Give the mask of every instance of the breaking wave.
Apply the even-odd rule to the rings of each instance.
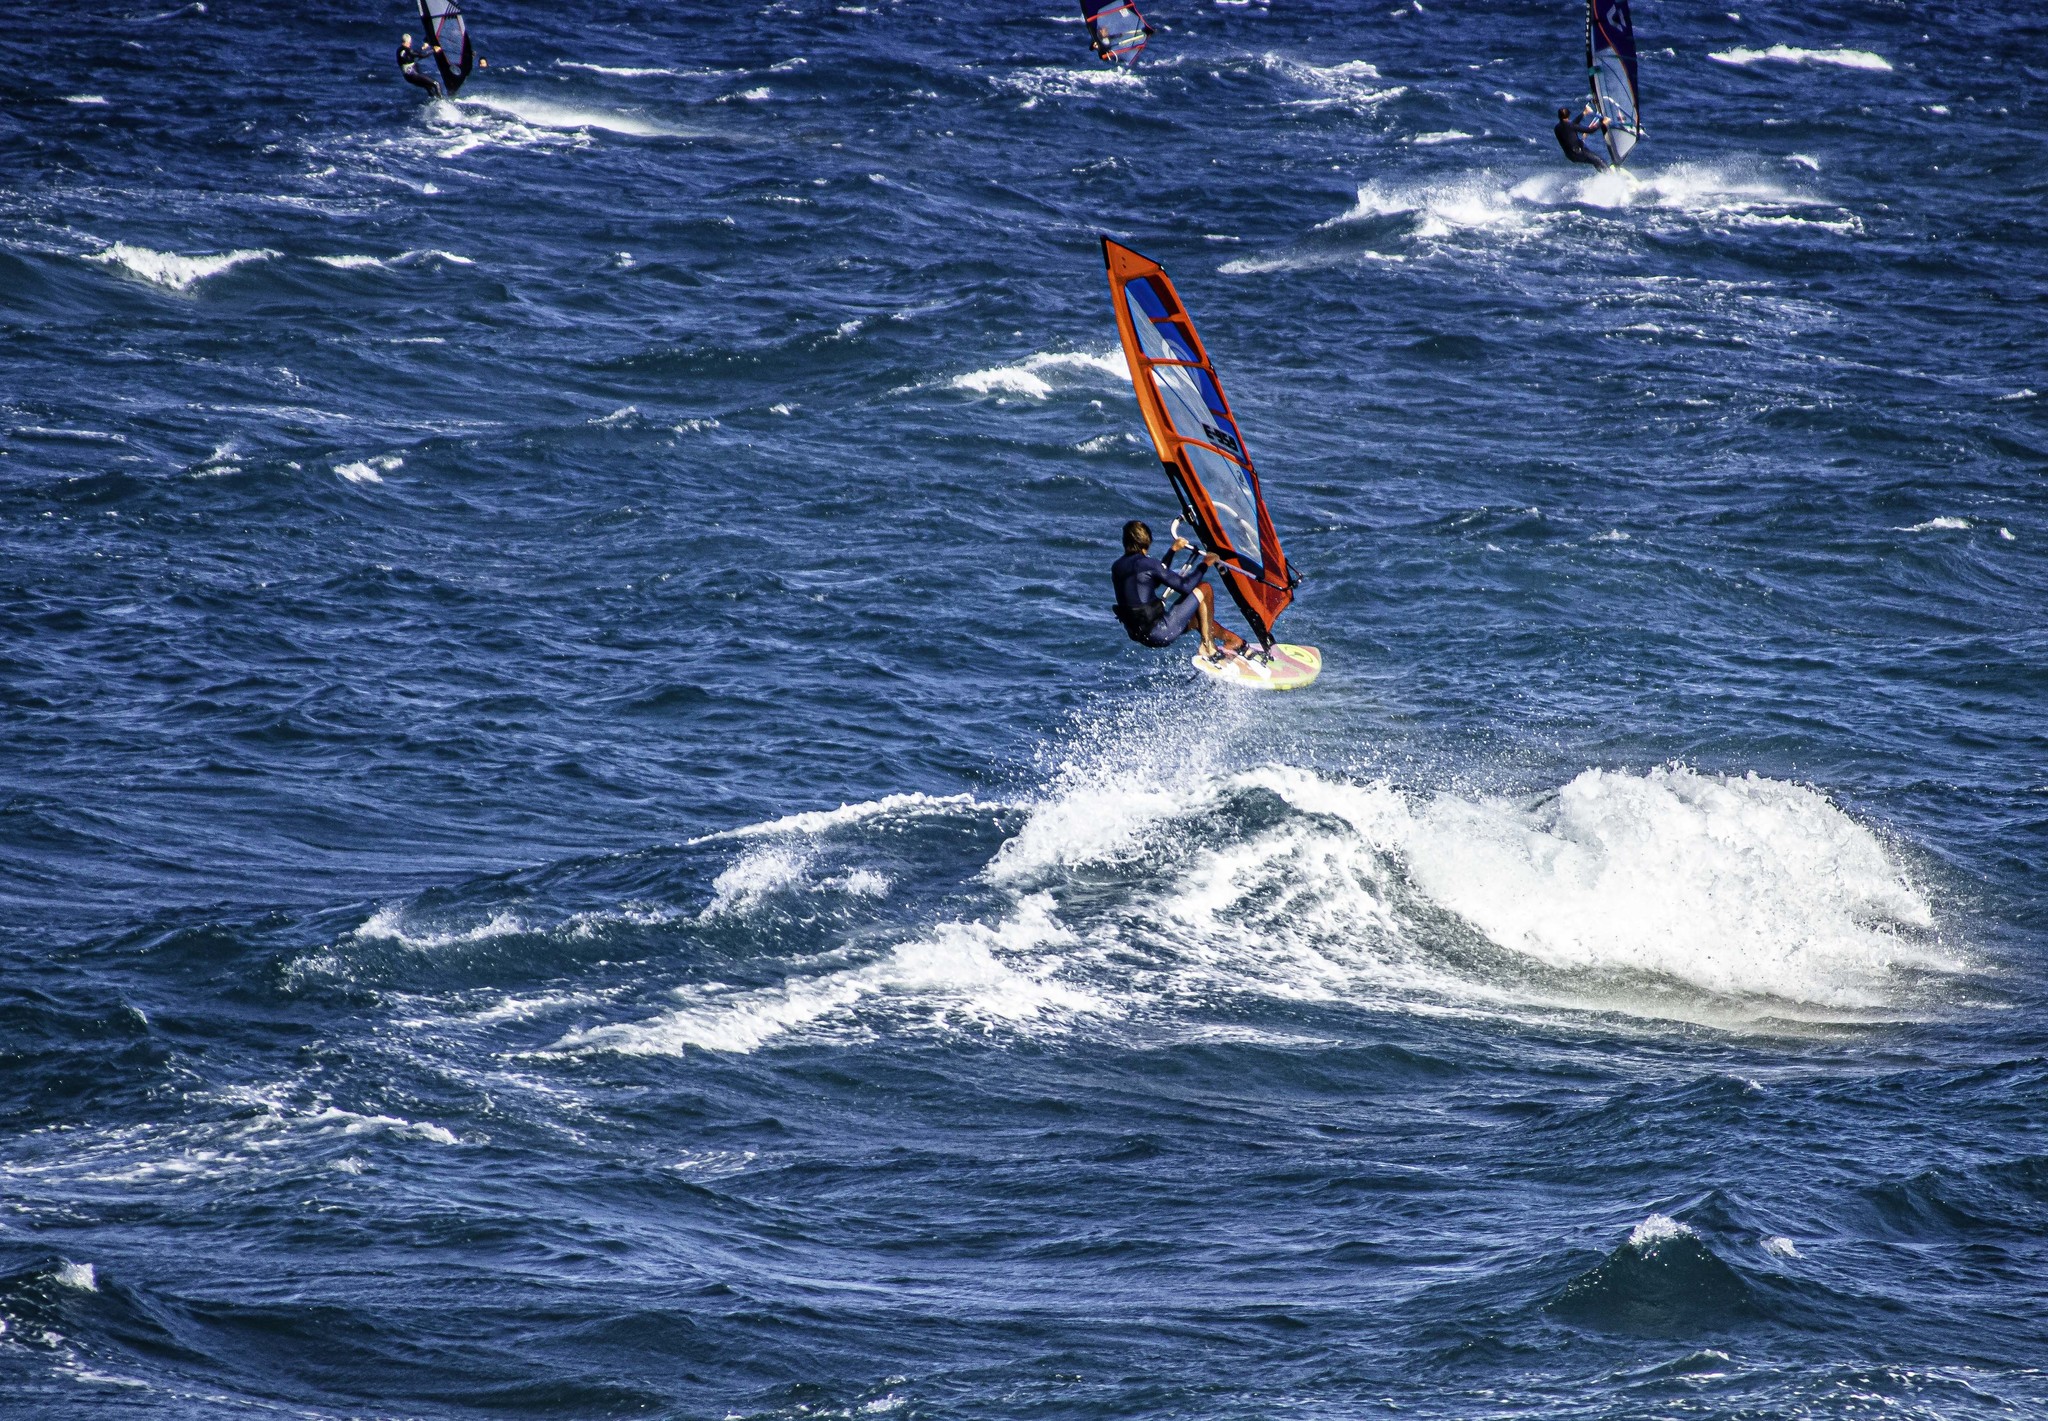
[[[785,819],[722,836],[745,846],[716,876],[696,922],[743,933],[758,912],[766,930],[823,893],[895,903],[891,877],[850,863],[849,848],[878,844],[938,812],[998,833],[993,849],[965,879],[905,884],[953,910],[929,926],[848,940],[746,986],[696,979],[668,988],[676,1003],[649,1017],[569,1026],[547,1048],[551,1053],[753,1051],[788,1038],[945,1031],[1054,1033],[1124,1021],[1131,1030],[1181,1032],[1219,1011],[1257,1013],[1260,1001],[1379,1011],[1470,1014],[1596,1012],[1644,1022],[1691,1021],[1733,1030],[1892,1019],[1927,1009],[1945,979],[1968,965],[1942,944],[1930,903],[1883,840],[1810,786],[1671,765],[1641,773],[1595,769],[1537,797],[1423,793],[1277,763],[1230,771],[1124,765],[1067,766],[1041,798],[1012,807],[908,796]]]
[[[190,256],[123,243],[115,243],[99,251],[87,254],[86,260],[119,267],[142,280],[169,290],[183,292],[200,282],[245,263],[266,260],[280,255],[272,249],[250,249]]]
[[[1763,49],[1736,48],[1708,54],[1710,59],[1724,64],[1746,66],[1762,62],[1829,65],[1866,70],[1889,72],[1894,68],[1888,60],[1872,52],[1843,48],[1820,50],[1775,44]]]
[[[1116,382],[1128,381],[1128,369],[1120,349],[1099,353],[1080,352],[1035,354],[1016,364],[975,371],[955,377],[950,383],[951,388],[984,395],[1016,395],[1044,400],[1055,392],[1055,379],[1074,376],[1093,379],[1106,375]]]

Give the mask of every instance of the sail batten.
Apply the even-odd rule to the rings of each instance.
[[[1612,163],[1620,166],[1642,136],[1639,107],[1637,58],[1628,0],[1587,0],[1586,60],[1595,109],[1606,122],[1603,133]]]
[[[1170,279],[1156,262],[1104,237],[1103,247],[1120,337],[1142,413],[1165,472],[1206,550],[1219,554],[1221,580],[1262,644],[1271,645],[1273,620],[1292,602],[1294,580],[1264,501],[1256,471],[1209,357]]]

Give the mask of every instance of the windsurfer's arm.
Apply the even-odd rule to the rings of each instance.
[[[1190,594],[1196,586],[1205,582],[1209,560],[1205,559],[1183,572],[1177,572],[1169,568],[1163,563],[1157,563],[1154,575],[1159,582],[1184,595]],[[1176,542],[1176,547],[1188,546],[1183,539]]]

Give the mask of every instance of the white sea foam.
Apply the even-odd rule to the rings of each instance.
[[[1875,836],[1810,788],[1758,777],[1710,776],[1679,766],[1638,774],[1591,769],[1539,803],[1446,794],[1422,797],[1276,765],[1170,792],[1150,788],[1143,764],[1128,776],[1080,777],[1044,802],[986,870],[993,883],[1044,882],[1082,865],[1157,865],[1168,880],[1153,911],[1183,918],[1214,961],[1185,964],[1213,987],[1371,999],[1421,992],[1449,1002],[1596,1006],[1646,1017],[1719,1021],[1896,1009],[1905,974],[1959,972],[1966,965],[1934,938],[1932,910]],[[1183,826],[1209,813],[1217,795],[1272,793],[1305,817],[1188,859],[1173,852]],[[1408,900],[1452,913],[1522,968],[1475,973]],[[1132,803],[1110,808],[1101,799],[1121,784]]]
[[[316,262],[343,270],[374,268],[388,269],[432,262],[443,262],[464,266],[475,265],[473,259],[441,249],[410,249],[390,258],[361,254],[322,255],[313,257]]]
[[[240,1088],[221,1092],[215,1105],[230,1112],[226,1117],[174,1123],[155,1123],[71,1132],[62,1149],[41,1158],[16,1157],[0,1165],[0,1176],[60,1178],[93,1184],[169,1187],[297,1166],[307,1149],[328,1149],[343,1141],[388,1140],[450,1146],[460,1143],[456,1134],[440,1125],[386,1114],[356,1112],[324,1103],[309,1105],[278,1100],[276,1091]],[[90,1265],[69,1265],[79,1271],[57,1277],[66,1286],[93,1289],[97,1282]]]
[[[72,104],[94,106],[105,105],[109,102],[104,96],[89,94],[66,96],[63,101]]]
[[[773,820],[717,832],[686,841],[692,846],[722,841],[769,836],[812,837],[877,818],[909,818],[964,812],[988,808],[967,794],[934,796],[919,792],[889,795],[876,800],[842,805],[836,809],[801,812]]]
[[[536,128],[567,131],[595,130],[634,137],[687,137],[696,135],[630,111],[561,103],[523,96],[477,95],[452,101],[456,107],[486,110]]]
[[[1967,530],[1972,526],[1968,520],[1952,516],[1939,516],[1916,524],[1895,529],[1911,533],[1937,531],[1956,531]]]
[[[1118,64],[1091,69],[1060,67],[1042,67],[995,73],[990,77],[998,90],[1027,96],[1026,108],[1033,107],[1043,99],[1096,98],[1107,91],[1147,92],[1144,78],[1124,65]]]
[[[1146,834],[1194,808],[1183,792],[1139,774],[1124,782],[1085,773],[1073,776],[1063,790],[1036,808],[1018,834],[1004,843],[985,871],[992,883],[1023,884],[1081,864],[1104,863],[1142,852]]]
[[[1639,775],[1589,769],[1534,809],[1509,801],[1440,796],[1418,809],[1400,847],[1417,887],[1499,945],[1547,967],[1580,972],[1648,974],[1734,998],[1760,996],[1848,1009],[1884,1007],[1896,969],[1953,970],[1953,957],[1909,934],[1932,927],[1932,912],[1870,832],[1808,787],[1757,777],[1718,777],[1675,766]]]
[[[1713,165],[1677,163],[1642,177],[1621,168],[1583,175],[1559,171],[1512,179],[1483,170],[1422,182],[1372,181],[1360,187],[1352,208],[1317,225],[1320,230],[1405,218],[1408,238],[1426,241],[1479,237],[1497,242],[1527,240],[1566,222],[1583,221],[1581,208],[1636,209],[1740,226],[1750,221],[1795,222],[1856,230],[1861,221],[1836,209],[1816,210],[1819,204],[1770,180],[1728,172]],[[1226,266],[1225,270],[1269,269],[1273,265],[1313,264],[1337,259],[1322,253],[1302,258],[1252,259]]]
[[[899,1018],[904,1029],[986,1030],[1061,1021],[1109,1009],[1093,993],[1057,980],[1058,955],[1044,951],[1074,942],[1074,935],[1056,919],[1049,894],[1025,898],[1011,915],[993,925],[952,921],[865,964],[817,975],[794,977],[774,987],[738,991],[715,984],[679,989],[682,1006],[646,1021],[606,1025],[569,1032],[549,1049],[554,1053],[611,1052],[628,1055],[681,1055],[690,1049],[747,1053],[793,1033],[845,1023],[857,1007],[881,1010]]]
[[[1472,140],[1472,134],[1459,130],[1443,130],[1416,134],[1407,140],[1413,145],[1430,146]]]
[[[1471,174],[1451,181],[1413,185],[1370,182],[1359,188],[1353,208],[1318,225],[1321,230],[1377,218],[1413,216],[1412,235],[1423,238],[1443,237],[1457,230],[1504,227],[1531,230],[1546,216],[1526,203],[1517,203],[1515,193],[1502,187],[1487,174]]]
[[[439,100],[424,106],[425,122],[442,158],[456,158],[479,148],[580,147],[594,143],[593,133],[608,132],[634,137],[704,137],[708,134],[681,129],[636,113],[527,98],[490,95],[466,95],[457,101]],[[439,190],[430,182],[419,189],[426,194]]]
[[[1312,65],[1269,52],[1261,56],[1261,62],[1266,69],[1280,74],[1311,92],[1314,97],[1285,101],[1290,107],[1368,109],[1407,92],[1402,86],[1379,87],[1380,75],[1374,65],[1362,60],[1350,60],[1327,66]]]
[[[1743,66],[1764,62],[1779,62],[1797,64],[1819,64],[1873,71],[1891,71],[1893,67],[1885,58],[1872,52],[1843,48],[1820,50],[1775,44],[1763,49],[1736,48],[1708,54],[1709,59],[1725,64]]]
[[[90,1292],[98,1291],[96,1272],[94,1264],[63,1261],[54,1272],[53,1279],[58,1285],[75,1291]]]
[[[431,1122],[418,1122],[384,1114],[368,1115],[332,1107],[309,1113],[293,1122],[295,1126],[317,1130],[337,1130],[345,1136],[384,1135],[392,1138],[444,1145],[458,1145],[459,1138],[447,1128]]]
[[[809,868],[809,855],[782,846],[768,846],[744,855],[719,874],[713,884],[713,899],[700,916],[706,919],[748,910],[768,894],[800,882]]]
[[[700,921],[734,923],[767,905],[832,893],[880,898],[890,885],[872,870],[826,868],[835,835],[856,841],[919,815],[1022,816],[967,892],[990,899],[988,910],[872,947],[864,940],[745,988],[699,979],[674,988],[674,1005],[636,1020],[599,1020],[560,1035],[551,1052],[754,1051],[795,1039],[925,1031],[1067,1032],[1086,1022],[1147,1021],[1201,1033],[1217,1003],[1245,997],[1425,1014],[1537,1016],[1579,1010],[1744,1029],[1910,1016],[1944,975],[1969,969],[1939,938],[1930,906],[1882,840],[1807,785],[1670,766],[1642,773],[1590,769],[1541,798],[1416,792],[1280,764],[1233,770],[1215,764],[1250,713],[1236,700],[1202,702],[1200,736],[1160,740],[1142,708],[1084,738],[1030,802],[1004,808],[965,797],[900,796],[785,818],[711,837],[745,846],[715,879]],[[1078,883],[1116,886],[1067,896]]]
[[[88,442],[127,443],[126,435],[115,432],[73,428],[61,428],[33,425],[14,426],[10,432],[16,436],[49,439],[69,439]]]
[[[1628,1245],[1639,1252],[1647,1252],[1655,1249],[1660,1244],[1682,1238],[1696,1237],[1694,1231],[1688,1226],[1665,1215],[1653,1213],[1635,1226],[1630,1235]]]
[[[270,259],[280,254],[272,249],[246,249],[221,253],[187,256],[124,243],[116,243],[98,252],[87,254],[86,260],[118,266],[146,281],[180,293],[200,282],[244,263]]]
[[[1089,377],[1107,377],[1114,383],[1129,381],[1128,368],[1120,349],[1099,353],[1076,352],[1035,354],[1016,364],[972,372],[955,377],[950,383],[952,388],[980,394],[1012,394],[1041,400],[1051,396],[1056,388],[1048,376],[1077,372]]]
[[[1790,1259],[1795,1259],[1801,1256],[1793,1240],[1783,1236],[1772,1236],[1764,1239],[1761,1245],[1765,1251],[1775,1256]]]
[[[353,937],[359,941],[382,940],[394,942],[412,951],[426,951],[473,944],[505,936],[532,931],[525,922],[509,912],[499,911],[483,924],[466,928],[411,928],[406,924],[404,906],[390,905],[378,910],[353,932]]]
[[[1077,452],[1094,454],[1119,450],[1135,442],[1135,438],[1128,431],[1107,433],[1090,438],[1075,446]]]
[[[557,67],[578,70],[618,77],[674,76],[682,72],[671,68],[654,67],[608,66],[597,64],[558,60]]]
[[[403,465],[404,459],[398,456],[380,456],[365,460],[351,462],[334,466],[334,472],[347,481],[359,484],[382,484],[382,474],[394,471]]]
[[[2021,389],[1996,397],[1998,402],[2010,402],[2038,398],[2037,392],[2030,388],[2021,388]]]

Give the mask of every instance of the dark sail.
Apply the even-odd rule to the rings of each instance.
[[[446,94],[452,98],[473,69],[474,57],[465,22],[454,0],[418,0],[419,12],[428,43],[433,47]]]
[[[1603,131],[1612,162],[1619,166],[1642,136],[1639,112],[1637,57],[1628,0],[1587,0],[1587,63],[1595,107],[1607,124]]]

